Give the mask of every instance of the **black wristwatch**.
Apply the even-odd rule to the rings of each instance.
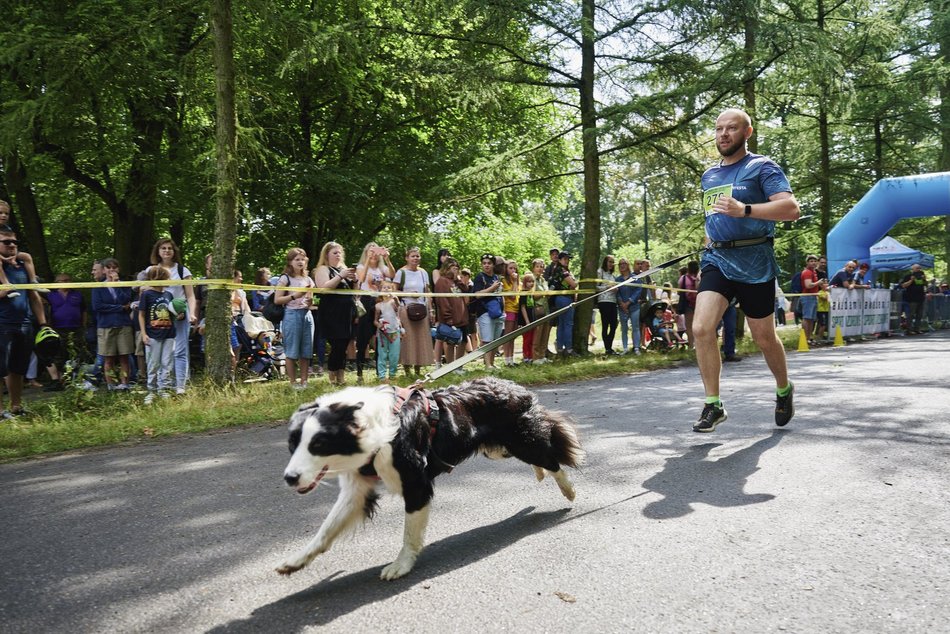
[[[748,204],[744,206],[744,213],[745,217],[750,217],[752,212],[752,206]]]

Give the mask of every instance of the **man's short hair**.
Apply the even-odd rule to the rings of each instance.
[[[119,263],[117,259],[113,258],[106,258],[100,261],[101,267],[108,268],[119,268]]]

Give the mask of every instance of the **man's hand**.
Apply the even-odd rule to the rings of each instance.
[[[744,212],[745,204],[730,196],[722,196],[714,203],[713,208],[715,212],[729,216],[736,217],[744,216]]]

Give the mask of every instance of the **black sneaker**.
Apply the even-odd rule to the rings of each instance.
[[[705,404],[703,411],[698,422],[693,427],[693,431],[705,433],[713,432],[718,424],[727,419],[727,414],[720,400],[720,406],[710,403]]]
[[[790,383],[791,388],[787,395],[783,396],[776,396],[775,417],[775,421],[776,425],[781,427],[786,425],[790,421],[794,414],[793,396],[794,390],[794,385]]]

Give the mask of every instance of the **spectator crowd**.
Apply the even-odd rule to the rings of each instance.
[[[378,382],[390,382],[401,369],[406,376],[421,377],[427,367],[438,367],[558,310],[558,318],[543,322],[521,336],[521,362],[541,365],[558,356],[573,356],[574,307],[579,283],[571,269],[572,253],[553,247],[546,258],[534,258],[522,274],[517,261],[492,253],[481,254],[477,267],[466,268],[446,249],[438,250],[431,272],[422,266],[423,255],[417,246],[404,250],[397,268],[390,249],[370,241],[353,263],[338,242],[324,244],[313,267],[305,250],[293,247],[285,255],[283,268],[276,276],[266,267],[254,271],[253,284],[277,289],[231,290],[231,345],[235,369],[245,350],[243,330],[246,315],[271,314],[282,345],[286,376],[296,389],[305,389],[311,377],[326,375],[332,385],[344,385],[347,366],[355,368],[357,383],[374,370]],[[146,402],[186,392],[192,363],[202,357],[206,290],[200,285],[168,283],[193,278],[176,243],[168,237],[154,243],[148,268],[125,277],[114,257],[94,260],[90,275],[95,282],[113,282],[134,277],[142,286],[101,286],[93,289],[90,302],[78,289],[58,288],[51,291],[0,291],[0,370],[6,378],[10,406],[0,406],[4,419],[21,414],[24,381],[32,386],[43,367],[51,379],[45,390],[62,390],[67,379],[86,389],[129,390],[134,382],[146,386]],[[647,274],[635,284],[621,284],[650,270],[650,260],[633,260],[607,255],[597,271],[596,286],[601,338],[606,356],[693,346],[692,323],[700,274],[697,261],[680,269],[675,289],[670,282],[657,289]],[[851,262],[829,279],[823,258],[808,256],[806,270],[792,278],[793,296],[800,286],[801,297],[793,304],[811,341],[827,334],[827,287],[868,288],[868,266]],[[23,251],[9,222],[10,206],[0,200],[0,284],[37,282],[31,257]],[[917,265],[901,283],[909,304],[908,331],[918,333],[926,279]],[[730,305],[721,323],[724,360],[739,361],[735,351],[736,308]],[[486,371],[516,364],[514,339],[481,356]],[[54,346],[39,346],[33,334],[48,325],[59,335]],[[777,301],[776,318],[784,323],[785,310]],[[54,282],[71,283],[70,275],[59,274]],[[243,273],[235,270],[232,281],[243,283]],[[205,257],[206,276],[210,276],[211,259]],[[592,321],[590,339],[598,338]],[[322,291],[351,290],[347,295]]]

